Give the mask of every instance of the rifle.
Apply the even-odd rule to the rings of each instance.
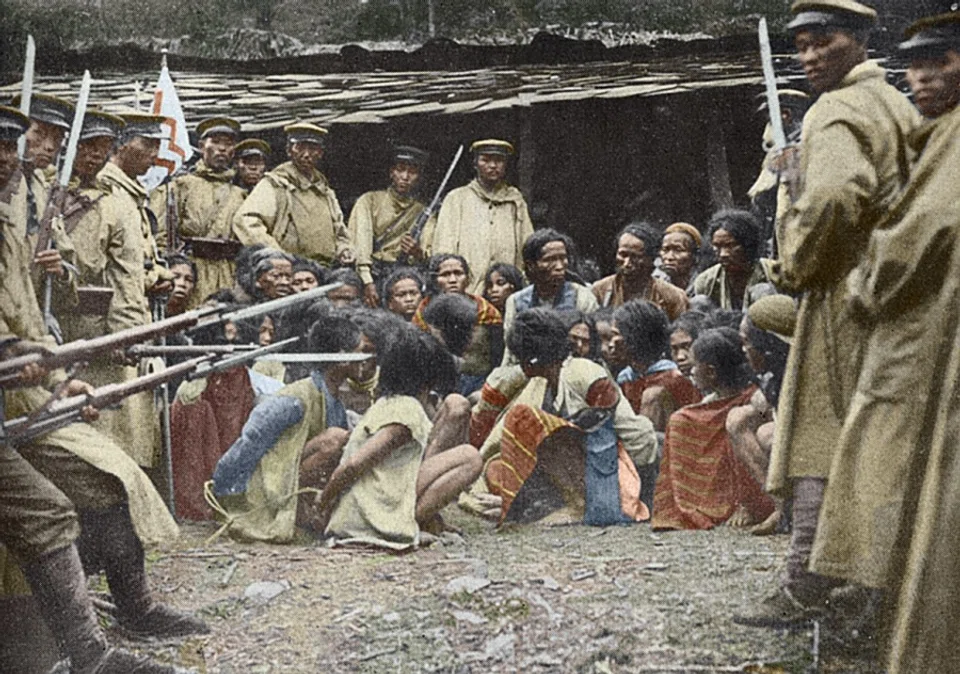
[[[21,89],[21,94],[20,109],[21,113],[28,117],[30,110],[34,76],[36,47],[32,35],[28,35],[27,40],[23,75]],[[18,140],[18,156],[22,161],[26,155],[26,134],[22,134]]]
[[[188,373],[187,378],[191,380],[202,378],[218,372],[222,372],[255,360],[265,355],[281,351],[288,347],[294,346],[300,339],[299,337],[292,337],[269,345],[253,349],[231,357],[222,359]]]
[[[119,403],[125,398],[146,391],[152,390],[166,383],[182,377],[193,371],[200,365],[212,359],[213,355],[207,355],[173,366],[162,371],[122,383],[105,385],[89,393],[53,401],[39,414],[13,419],[3,425],[3,434],[10,443],[22,443],[82,420],[83,409],[88,406],[103,409]]]
[[[795,200],[799,192],[800,182],[799,159],[797,151],[788,151],[787,138],[784,129],[774,69],[766,19],[762,17],[759,22],[758,33],[766,96],[773,139],[774,149],[779,155],[776,168],[779,180],[787,185],[791,201]]]
[[[126,351],[127,356],[134,359],[149,358],[161,358],[181,356],[193,357],[203,355],[230,355],[248,352],[257,348],[253,345],[235,344],[227,344],[223,345],[136,345],[129,347]]]
[[[62,226],[62,213],[77,151],[91,85],[91,76],[89,71],[85,71],[83,78],[63,164],[60,169],[57,182],[51,191],[40,223],[34,255],[55,247],[52,238],[53,219],[58,218]],[[52,310],[52,277],[48,272],[45,276],[43,313],[45,326],[58,344],[63,344],[63,334],[58,321]]]
[[[290,353],[272,354],[259,357],[258,360],[286,363],[338,363],[361,362],[374,357],[374,354],[355,353],[345,352],[340,352],[336,353]]]
[[[461,143],[450,165],[433,198],[426,208],[418,215],[410,232],[410,236],[419,244],[424,227],[439,205],[445,189],[464,151],[464,147]],[[407,264],[409,256],[401,252],[397,259],[398,264]]]
[[[95,338],[78,340],[59,346],[5,360],[0,362],[0,388],[17,386],[20,372],[23,368],[34,364],[49,370],[65,367],[77,362],[88,362],[92,359],[110,354],[114,351],[185,331],[259,316],[321,298],[329,291],[343,284],[339,282],[322,286],[300,293],[239,309],[233,309],[224,304],[198,309],[153,323],[131,328]]]

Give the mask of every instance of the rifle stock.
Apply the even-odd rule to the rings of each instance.
[[[92,359],[106,355],[117,349],[122,349],[163,336],[178,333],[197,324],[200,319],[218,311],[223,311],[223,306],[204,309],[200,309],[154,323],[138,326],[96,338],[78,340],[41,352],[30,353],[0,362],[0,388],[16,386],[21,369],[30,365],[37,365],[47,370],[52,370],[68,366],[79,361],[88,362]]]
[[[126,382],[106,385],[96,389],[92,393],[74,396],[53,402],[46,411],[35,417],[19,417],[4,424],[3,433],[7,440],[14,443],[24,442],[81,420],[83,409],[88,406],[103,409],[119,403],[127,397],[152,390],[164,384],[186,376],[200,365],[212,359],[214,355],[206,355],[165,369],[161,371]]]
[[[112,352],[197,327],[202,327],[264,315],[275,311],[284,310],[321,298],[329,291],[343,284],[338,282],[237,310],[223,304],[199,309],[151,323],[95,338],[78,340],[41,352],[32,353],[0,361],[0,388],[17,387],[22,368],[33,364],[48,370],[58,369],[79,361],[88,362],[92,359],[106,355]]]

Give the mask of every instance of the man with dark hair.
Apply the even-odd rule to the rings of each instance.
[[[761,238],[760,223],[750,211],[727,209],[714,213],[708,225],[709,235],[718,263],[699,274],[694,281],[694,294],[709,298],[717,308],[728,310],[746,310],[750,302],[749,289],[756,284],[770,282],[772,266],[771,260],[761,257]]]
[[[326,275],[323,269],[314,261],[295,256],[294,255],[292,269],[292,279],[291,283],[293,292],[303,292],[320,286],[325,283]]]
[[[371,191],[360,196],[350,212],[349,227],[357,257],[357,271],[364,283],[364,298],[368,306],[375,307],[380,303],[375,284],[387,275],[401,254],[407,255],[412,263],[419,263],[424,257],[420,244],[409,236],[417,219],[426,207],[417,197],[419,182],[428,158],[427,152],[411,146],[396,146],[393,151],[389,171],[390,186],[385,190]],[[435,219],[431,218],[420,239],[431,240]]]
[[[617,309],[614,314],[615,325],[621,334],[631,358],[631,364],[617,375],[616,380],[635,411],[649,418],[660,433],[665,431],[668,418],[676,409],[700,401],[702,397],[692,382],[681,373],[676,363],[669,359],[669,323],[666,315],[660,308],[644,300],[631,300]]]
[[[616,238],[616,273],[593,283],[593,292],[600,306],[620,306],[633,299],[641,299],[651,302],[665,311],[672,321],[687,309],[688,301],[685,292],[666,282],[652,276],[656,258],[661,248],[662,237],[659,232],[647,223],[632,223],[623,228]]]
[[[761,603],[754,614],[735,617],[740,623],[761,626],[779,626],[802,623],[825,607],[829,590],[838,582],[808,571],[808,564],[821,511],[825,486],[839,441],[841,429],[859,373],[859,351],[868,334],[847,309],[848,277],[866,250],[870,233],[901,189],[909,171],[910,148],[906,139],[918,122],[917,112],[896,89],[887,83],[883,69],[867,59],[866,38],[876,21],[876,11],[853,0],[797,0],[793,5],[794,19],[789,25],[806,78],[818,97],[806,114],[800,150],[800,191],[779,229],[781,278],[777,286],[802,296],[779,407],[778,425],[768,475],[768,490],[778,494],[793,493],[793,529],[786,570],[780,590]]]
[[[339,459],[339,454],[348,438],[348,421],[346,410],[335,394],[348,377],[358,375],[359,362],[322,363],[305,378],[288,385],[256,406],[247,420],[240,436],[218,462],[213,477],[215,494],[234,515],[231,533],[244,539],[288,543],[295,533],[295,525],[309,526],[305,509],[313,498],[304,499],[298,511],[296,494],[300,484],[316,487]],[[349,317],[331,313],[316,321],[310,329],[308,343],[311,352],[374,354],[374,344]]]
[[[598,308],[597,301],[589,289],[568,279],[567,274],[570,264],[570,257],[575,251],[573,241],[565,234],[549,228],[537,230],[529,236],[523,245],[522,254],[526,274],[532,284],[508,297],[504,319],[504,331],[508,332],[517,316],[530,309],[543,306],[558,310],[578,310],[584,313],[591,313]],[[511,362],[509,347],[504,355],[504,364]]]
[[[232,167],[235,146],[239,137],[240,123],[228,117],[216,117],[203,120],[195,127],[202,156],[190,172],[176,177],[153,191],[150,196],[151,206],[157,218],[157,244],[162,253],[167,251],[171,242],[177,250],[184,244],[197,267],[197,292],[194,300],[188,308],[192,309],[199,305],[200,299],[219,289],[231,287],[235,272],[233,260],[238,248],[233,230],[233,218],[246,196],[245,191],[233,183],[236,173]],[[175,232],[167,232],[171,226],[175,226]]]
[[[240,141],[234,148],[234,163],[236,170],[235,182],[247,195],[262,179],[266,170],[267,161],[271,152],[270,145],[263,140],[253,138]]]
[[[505,180],[508,161],[515,153],[514,146],[504,140],[480,140],[470,145],[477,177],[467,185],[451,190],[443,200],[432,242],[424,239],[428,254],[457,253],[463,256],[477,275],[466,291],[479,296],[483,291],[483,271],[495,262],[505,262],[522,267],[521,247],[534,230],[524,198],[518,189],[507,184]]]
[[[335,264],[352,265],[356,259],[339,202],[325,175],[316,168],[324,154],[326,129],[309,123],[294,123],[283,128],[287,138],[287,150],[290,160],[265,174],[264,179],[252,190],[235,215],[233,225],[236,236],[245,246],[261,243],[273,248],[314,260],[328,268]]]
[[[503,499],[498,521],[504,521],[519,491],[538,465],[566,505],[550,518],[556,523],[578,521],[601,525],[647,519],[650,513],[639,499],[641,484],[635,465],[648,465],[656,459],[656,438],[649,420],[635,414],[603,366],[583,358],[571,357],[566,326],[556,312],[540,307],[519,314],[507,337],[509,348],[515,354],[527,383],[518,388],[513,381],[507,391],[495,387],[503,380],[502,371],[518,367],[499,368],[488,380],[472,420],[471,436],[482,443],[481,454],[486,462],[485,480],[490,493]],[[495,419],[498,406],[501,413],[491,428],[486,420]],[[607,468],[597,473],[597,461],[602,461]],[[475,486],[471,494],[477,497],[480,490]]]
[[[421,274],[414,268],[405,268],[401,267],[394,270],[385,280],[383,284],[383,300],[384,308],[409,322],[413,317],[422,299],[425,288],[425,282]]]

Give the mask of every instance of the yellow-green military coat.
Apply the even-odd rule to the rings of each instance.
[[[910,154],[906,137],[918,122],[918,113],[901,93],[886,83],[883,69],[872,61],[856,65],[833,91],[822,94],[805,116],[801,144],[801,193],[787,214],[780,234],[781,286],[803,294],[780,400],[776,435],[768,475],[768,488],[775,492],[786,489],[792,477],[827,478],[844,419],[860,369],[860,350],[868,334],[847,312],[847,276],[863,255],[871,231],[888,209],[908,176]]]
[[[179,237],[198,237],[237,241],[233,231],[234,217],[247,196],[245,190],[233,183],[235,171],[231,169],[218,172],[211,169],[201,159],[192,173],[178,177],[170,184],[157,188],[150,196],[151,207],[158,220],[156,239],[159,250],[166,253],[168,232],[167,219],[167,200],[172,197],[177,215],[177,232]],[[187,309],[193,309],[200,305],[206,297],[220,289],[233,287],[235,283],[235,265],[233,260],[207,259],[191,256],[197,268],[196,284]]]
[[[242,204],[234,219],[234,231],[239,241],[245,245],[261,244],[314,260],[329,268],[342,252],[351,248],[350,238],[337,197],[323,174],[315,170],[312,178],[306,177],[289,161],[266,174]]]
[[[417,218],[427,207],[416,198],[399,196],[391,187],[385,190],[368,192],[362,195],[353,206],[349,219],[349,228],[356,255],[358,273],[365,284],[374,282],[370,271],[373,261],[395,263],[401,253],[400,241],[403,236],[411,232]],[[436,220],[434,216],[427,221],[419,240],[426,241],[432,239]]]
[[[169,278],[170,274],[160,263],[147,212],[147,196],[142,186],[111,162],[98,175],[101,188],[108,193],[101,201],[100,212],[108,217],[99,225],[113,231],[106,234],[100,233],[101,241],[105,235],[109,249],[103,252],[105,263],[103,278],[115,292],[101,335],[146,324],[152,321],[151,311],[146,291],[159,280]],[[95,426],[110,436],[142,466],[151,467],[155,464],[160,442],[159,417],[152,391],[125,398],[119,409],[103,411]],[[99,385],[130,380],[143,373],[135,366],[104,363],[94,368],[90,376],[92,384]]]
[[[945,359],[939,356],[942,344],[954,341],[958,334],[956,302],[960,301],[960,285],[950,259],[960,255],[960,148],[957,133],[960,128],[960,109],[919,128],[911,138],[913,147],[922,152],[903,193],[873,234],[864,261],[850,276],[851,303],[870,330],[864,353],[863,365],[831,470],[811,565],[819,572],[847,579],[868,587],[893,588],[902,576],[904,550],[897,548],[901,534],[917,529],[917,521],[904,520],[905,504],[915,504],[919,488],[913,474],[922,471],[930,442],[932,422],[928,410],[935,388],[946,379],[949,386],[958,373],[945,367]],[[912,671],[945,671],[949,669],[916,669]]]
[[[118,478],[126,491],[131,517],[138,536],[145,545],[172,541],[178,534],[177,526],[146,474],[115,443],[87,423],[75,423],[40,437],[34,442],[63,449],[75,455],[95,468]],[[26,183],[20,175],[13,189],[5,189],[0,196],[0,315],[0,324],[21,339],[49,342],[29,271],[33,250],[28,244],[26,233]],[[8,419],[26,415],[37,409],[50,398],[49,388],[64,379],[63,370],[56,370],[48,377],[47,386],[12,389],[4,392],[5,410]]]
[[[433,240],[427,242],[428,254],[457,253],[466,259],[471,271],[471,282],[467,289],[468,293],[482,295],[486,270],[493,264],[499,262],[512,264],[523,270],[522,246],[533,230],[526,203],[520,191],[502,182],[493,192],[486,191],[475,178],[465,186],[452,190],[445,198],[441,206]]]

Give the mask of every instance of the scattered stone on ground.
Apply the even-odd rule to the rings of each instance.
[[[502,672],[572,672],[578,674],[669,672],[749,672],[756,674],[807,672],[812,664],[812,631],[763,630],[738,626],[730,619],[775,588],[789,537],[757,537],[727,528],[698,532],[652,533],[647,525],[598,529],[581,526],[512,525],[501,530],[449,507],[444,518],[465,531],[461,542],[398,555],[367,549],[331,549],[310,540],[287,546],[240,544],[223,538],[204,547],[215,525],[185,525],[176,548],[149,554],[150,577],[162,600],[181,608],[197,610],[211,625],[213,634],[176,644],[130,644],[111,631],[111,638],[154,656],[210,674],[278,674],[292,672],[436,672],[496,674]],[[879,673],[883,669],[867,660],[821,653],[819,672]]]

